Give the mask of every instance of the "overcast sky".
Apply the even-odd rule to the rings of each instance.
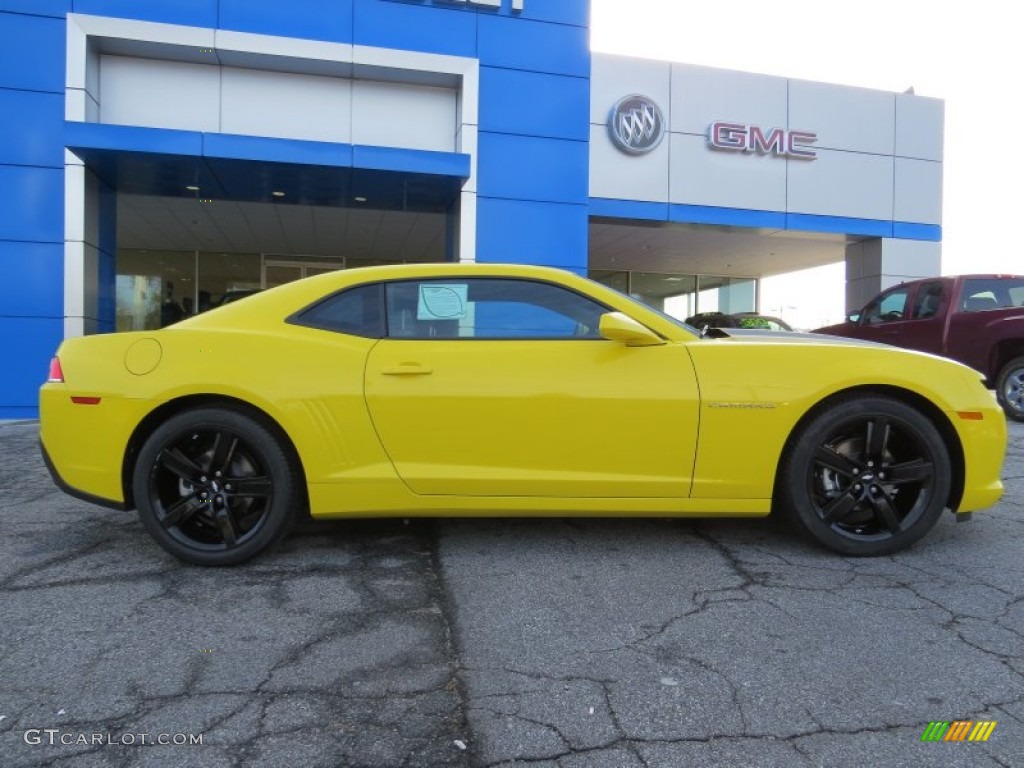
[[[1024,110],[1024,4],[1016,0],[975,0],[969,3],[937,0],[840,0],[810,5],[731,0],[726,3],[695,3],[676,0],[592,0],[592,50],[902,92],[913,85],[916,93],[945,100],[943,239],[943,274],[986,271],[1024,273],[1024,247],[1015,231],[1024,219]]]

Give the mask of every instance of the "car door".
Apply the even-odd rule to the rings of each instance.
[[[684,497],[689,494],[697,434],[699,398],[694,370],[686,349],[675,344],[634,348],[599,337],[598,320],[608,308],[565,287],[541,281],[510,278],[461,278],[398,281],[386,284],[387,336],[370,351],[365,376],[366,401],[376,430],[400,477],[415,493],[492,496],[610,497]]]
[[[910,313],[905,322],[900,323],[900,335],[897,343],[905,348],[923,351],[939,355],[943,355],[943,338],[945,310],[950,300],[950,281],[936,280],[918,284],[913,295]]]
[[[910,288],[906,286],[899,286],[883,293],[865,307],[858,322],[858,337],[877,342],[899,345],[903,327],[906,321]]]

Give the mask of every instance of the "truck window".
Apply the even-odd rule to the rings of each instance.
[[[882,295],[868,305],[862,314],[861,323],[872,325],[904,319],[909,289],[900,287]]]
[[[965,281],[963,296],[960,309],[965,312],[975,312],[1003,308],[1019,307],[1024,306],[1024,278],[973,278]]]
[[[943,282],[932,282],[923,284],[918,289],[915,298],[913,307],[912,318],[917,319],[926,319],[935,315],[940,307],[943,289]]]

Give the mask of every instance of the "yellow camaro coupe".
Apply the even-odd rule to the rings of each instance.
[[[961,516],[997,502],[1002,490],[999,474],[1006,445],[1006,420],[977,372],[948,360],[880,345],[823,336],[736,330],[702,333],[602,285],[558,269],[514,265],[432,264],[365,268],[319,275],[248,297],[158,331],[98,335],[64,341],[41,391],[41,442],[48,467],[63,490],[96,503],[136,510],[158,544],[183,560],[207,566],[242,563],[282,537],[297,514],[307,510],[315,518],[367,516],[623,515],[672,516],[765,516],[776,508],[817,541],[845,555],[878,555],[897,551],[923,537],[946,507]]]

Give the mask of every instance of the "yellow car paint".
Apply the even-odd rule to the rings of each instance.
[[[272,289],[153,332],[112,334],[65,340],[58,351],[66,381],[43,385],[40,398],[42,443],[60,479],[75,491],[115,503],[128,502],[124,480],[134,434],[159,421],[160,409],[203,399],[232,400],[263,412],[290,439],[301,462],[313,516],[558,514],[763,515],[770,511],[776,471],[785,446],[807,413],[828,397],[866,386],[927,401],[955,437],[953,452],[963,451],[966,466],[960,512],[994,504],[1002,490],[999,474],[1006,443],[1005,418],[975,371],[938,357],[830,337],[705,338],[619,293],[565,271],[518,265],[427,264],[369,268],[328,273]],[[584,294],[640,325],[664,343],[630,347],[628,339],[545,341],[462,339],[371,339],[291,324],[287,318],[325,296],[360,283],[444,276],[520,278],[554,283]],[[97,405],[74,404],[71,397],[99,397]],[[957,417],[965,410],[982,414],[980,420]],[[628,336],[628,324],[618,323],[616,332]]]

